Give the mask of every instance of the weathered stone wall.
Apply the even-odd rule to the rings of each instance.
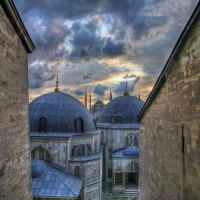
[[[200,198],[200,21],[190,29],[178,52],[173,59],[169,70],[166,75],[166,80],[156,97],[146,112],[141,122],[140,149],[140,174],[139,183],[141,200],[199,200]]]
[[[22,43],[0,4],[0,199],[13,200],[26,200],[31,199],[31,188],[30,163],[28,125],[28,74],[27,53]]]
[[[101,159],[96,159],[85,161],[78,161],[76,162],[70,161],[69,166],[71,175],[72,174],[74,174],[74,170],[76,166],[79,166],[81,170],[81,177],[83,180],[84,181],[82,198],[86,200],[90,199],[93,200],[99,200],[101,199],[102,191],[102,159],[100,158]]]

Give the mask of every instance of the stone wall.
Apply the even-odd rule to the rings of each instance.
[[[32,199],[31,194],[30,160],[29,148],[28,121],[28,73],[27,52],[24,47],[12,24],[10,22],[4,11],[4,9],[0,3],[0,199],[3,200],[27,200]]]
[[[81,171],[81,178],[82,178],[84,182],[82,195],[82,199],[89,200],[100,200],[102,195],[102,158],[98,158],[100,159],[93,159],[86,161],[87,160],[80,162],[81,161],[74,162],[76,161],[70,161],[69,166],[71,175],[72,174],[74,174],[74,170],[76,166],[80,167]]]
[[[165,76],[166,79],[154,100],[148,108],[141,121],[140,150],[140,176],[139,180],[140,194],[140,200],[200,200],[200,20],[195,25],[193,24],[185,38],[182,42],[180,47],[170,64],[170,67]]]

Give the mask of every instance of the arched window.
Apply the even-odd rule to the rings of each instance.
[[[129,137],[127,135],[125,138],[125,145],[128,146],[129,146]]]
[[[113,115],[111,118],[111,123],[115,123],[115,117]]]
[[[82,118],[76,118],[75,121],[75,129],[77,133],[80,133],[84,131],[83,122]]]
[[[121,116],[118,116],[118,123],[122,123],[123,121]]]
[[[139,164],[135,162],[134,163],[134,172],[138,172],[139,170]]]
[[[134,170],[134,162],[132,162],[128,164],[126,168],[126,171],[129,172],[133,172]]]
[[[46,160],[50,161],[51,160],[49,152],[45,149],[42,147],[41,146],[34,148],[31,152],[31,157],[32,161],[34,159],[42,160]]]
[[[72,149],[72,156],[78,156],[78,146],[76,145],[74,145]]]
[[[45,117],[41,117],[39,123],[39,131],[42,132],[46,132],[47,130],[47,119]]]
[[[104,133],[105,132],[101,131],[101,142],[104,142]]]
[[[94,153],[98,152],[97,151],[97,141],[95,139],[94,146]]]
[[[81,170],[79,166],[76,166],[74,169],[74,175],[80,177],[81,177]]]
[[[138,146],[138,140],[137,136],[134,136],[134,145],[137,146]]]

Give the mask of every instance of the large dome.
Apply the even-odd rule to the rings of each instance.
[[[37,98],[31,102],[29,107],[30,129],[31,132],[39,132],[44,129],[47,132],[88,132],[96,130],[95,124],[92,116],[89,112],[83,105],[83,104],[73,97],[64,93],[60,92],[53,92],[41,96]]]
[[[105,106],[101,114],[100,114],[98,122],[101,123],[137,123],[137,116],[139,113],[144,104],[144,102],[140,99],[136,97],[132,96],[120,96],[112,100]]]

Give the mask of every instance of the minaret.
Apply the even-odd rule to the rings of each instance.
[[[128,87],[128,82],[126,80],[126,85],[124,93],[124,96],[129,96]]]
[[[85,91],[85,106],[87,109],[87,91]]]
[[[110,88],[110,102],[112,99],[112,92]]]
[[[57,73],[56,85],[55,92],[59,92],[59,87],[58,86],[59,82],[58,79],[58,75]]]
[[[90,100],[89,98],[90,106],[89,104],[91,110],[92,104],[91,91],[90,93]]]

